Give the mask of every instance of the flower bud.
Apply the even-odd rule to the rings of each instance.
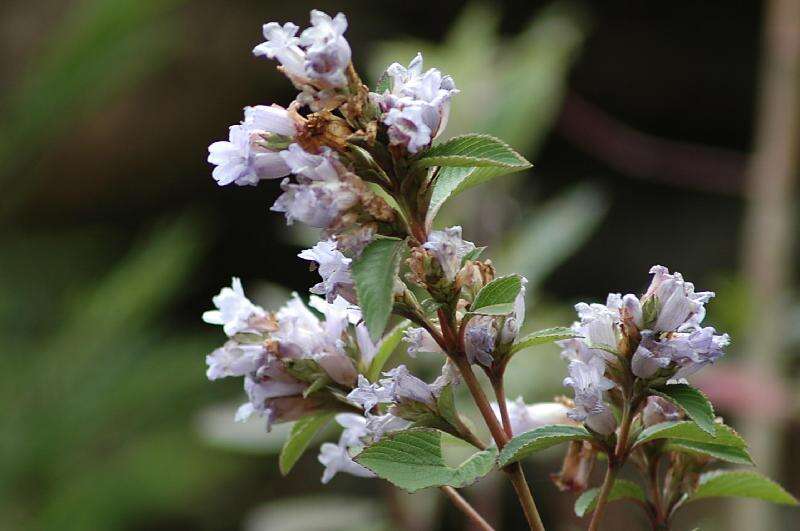
[[[588,442],[584,441],[572,441],[569,446],[560,473],[551,475],[551,479],[561,491],[580,492],[584,491],[588,487],[590,477],[596,458],[596,452]]]
[[[492,365],[493,359],[493,354],[496,348],[496,344],[498,333],[496,319],[490,316],[475,316],[467,323],[467,327],[464,338],[465,351],[469,363],[479,363],[488,367]]]
[[[649,396],[645,407],[642,413],[642,421],[645,427],[649,427],[663,422],[680,420],[683,416],[681,411],[671,402],[659,396]]]
[[[456,276],[455,285],[469,300],[473,300],[482,287],[492,281],[494,278],[495,271],[490,261],[481,262],[477,261],[473,262],[468,260],[458,272]]]

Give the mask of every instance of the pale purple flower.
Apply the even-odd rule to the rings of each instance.
[[[479,363],[488,367],[492,365],[493,359],[492,355],[496,348],[497,336],[497,331],[495,318],[490,316],[479,316],[474,317],[468,322],[464,338],[465,352],[468,360],[470,364]]]
[[[395,145],[403,145],[411,153],[416,153],[422,148],[430,144],[432,139],[432,132],[430,128],[425,122],[425,107],[409,103],[407,104],[389,109],[384,115],[382,120],[388,127],[388,135],[391,143]]]
[[[211,144],[208,149],[209,153],[208,161],[215,166],[212,175],[220,186],[234,183],[241,186],[246,185],[256,185],[262,179],[273,179],[283,177],[289,174],[289,169],[283,159],[278,152],[267,148],[258,142],[259,132],[251,129],[249,124],[232,125],[229,129],[229,137],[227,141],[218,141]]]
[[[274,21],[263,25],[263,34],[266,41],[253,49],[253,53],[257,56],[265,56],[271,59],[276,59],[283,67],[285,72],[290,78],[304,76],[305,72],[306,54],[299,46],[300,39],[296,35],[298,31],[298,26],[290,22],[286,23],[282,26]]]
[[[724,355],[724,350],[730,343],[730,338],[728,334],[718,335],[713,327],[706,327],[687,333],[677,333],[661,343],[661,348],[670,355],[678,370],[673,376],[673,379],[685,378],[695,373],[706,365],[714,363],[717,359]]]
[[[667,268],[657,265],[651,268],[650,273],[654,275],[649,288],[643,299],[655,297],[658,303],[658,315],[651,328],[658,332],[669,332],[677,330],[682,327],[698,327],[705,316],[705,303],[715,296],[713,292],[695,292],[693,284],[685,281],[680,273],[670,274]]]
[[[264,347],[260,344],[243,344],[230,340],[221,347],[216,349],[210,354],[206,356],[207,370],[207,379],[212,380],[234,376],[244,376],[255,371],[263,361],[263,357],[266,353]]]
[[[288,146],[288,148],[280,153],[281,157],[288,166],[293,174],[297,176],[299,182],[307,184],[313,181],[339,181],[341,168],[338,164],[336,155],[329,147],[323,147],[320,154],[307,153],[299,144],[293,143]]]
[[[418,352],[443,353],[442,349],[430,333],[422,327],[412,327],[405,330],[403,336],[402,340],[408,344],[407,352],[411,357],[415,357]]]
[[[555,343],[562,348],[561,357],[569,361],[576,360],[587,362],[594,357],[598,355],[596,350],[590,349],[582,338],[571,338],[564,340],[556,341]],[[576,323],[572,328],[576,334],[580,334],[581,330],[579,324]]]
[[[288,139],[293,138],[297,131],[297,125],[290,115],[289,111],[275,104],[269,106],[261,105],[245,107],[243,124],[250,133],[259,133],[267,135],[279,135]]]
[[[501,344],[506,345],[513,343],[515,341],[524,322],[526,309],[525,298],[527,278],[521,277],[522,285],[520,292],[515,299],[513,312],[504,319],[500,332],[500,336],[499,340]]]
[[[313,286],[310,291],[316,294],[325,296],[328,301],[333,300],[339,293],[349,299],[354,297],[354,283],[350,271],[351,259],[346,257],[337,247],[337,243],[331,239],[317,243],[314,247],[305,250],[298,254],[299,258],[315,262],[322,281]]]
[[[347,21],[345,15],[341,13],[332,18],[324,12],[317,10],[312,10],[310,19],[312,26],[303,31],[300,38],[300,44],[306,48],[305,74],[311,79],[322,81],[324,85],[336,87],[345,87],[347,83],[346,70],[351,60],[351,49],[343,35],[347,28]]]
[[[443,366],[440,374],[429,387],[434,396],[439,397],[443,389],[448,386],[454,386],[460,384],[462,379],[460,371],[454,363],[447,357]]]
[[[365,367],[369,367],[378,350],[378,346],[373,342],[366,324],[363,321],[356,324],[355,329],[355,333],[356,343],[358,347],[362,362]]]
[[[512,429],[512,434],[517,435],[546,425],[557,424],[576,424],[568,415],[570,409],[561,403],[551,402],[537,403],[529,405],[525,404],[522,397],[518,397],[515,401],[507,400],[506,405]],[[500,418],[500,410],[497,403],[492,403],[491,406],[498,418]]]
[[[363,440],[369,433],[367,426],[367,420],[364,416],[353,413],[340,413],[335,416],[335,421],[343,428],[339,442],[344,445],[350,447],[361,445]]]
[[[204,312],[202,318],[206,323],[218,325],[222,325],[225,333],[231,338],[238,333],[246,332],[259,333],[253,322],[266,316],[266,312],[259,306],[253,304],[244,294],[240,278],[233,277],[231,287],[224,287],[212,300],[217,309]]]
[[[642,420],[645,427],[649,427],[661,423],[669,421],[676,421],[682,419],[682,412],[671,402],[658,396],[650,395],[647,399],[646,405],[643,410],[642,415]]]
[[[587,362],[576,360],[571,361],[568,368],[569,376],[564,379],[564,385],[572,387],[575,393],[575,408],[569,412],[569,417],[576,421],[585,423],[589,428],[603,435],[607,435],[613,432],[616,427],[616,421],[611,411],[603,400],[603,393],[613,388],[615,384],[609,379],[604,377],[605,363],[602,358],[595,356]]]
[[[391,143],[404,146],[410,153],[415,153],[432,142],[445,128],[449,115],[451,98],[458,92],[450,76],[443,76],[437,68],[423,72],[423,61],[421,53],[416,55],[407,68],[395,62],[387,68],[385,75],[391,78],[390,89],[383,94],[372,94],[372,98],[383,112],[382,120],[388,127],[388,132]]]
[[[374,473],[354,461],[348,448],[342,445],[326,442],[321,445],[318,460],[325,468],[321,481],[323,484],[327,484],[337,473],[342,472],[359,477],[368,478],[372,478],[376,477]]]
[[[587,342],[591,348],[595,347],[603,353],[603,349],[616,350],[618,339],[619,311],[612,306],[616,300],[612,293],[609,298],[612,305],[610,309],[608,305],[579,303],[575,307],[581,322],[578,328],[580,334]]]
[[[435,405],[435,397],[431,387],[426,383],[409,372],[405,365],[400,365],[395,368],[382,374],[386,377],[379,381],[382,386],[390,391],[394,402],[401,404],[405,402],[418,402],[430,405]]]
[[[246,375],[244,379],[244,388],[250,401],[240,407],[236,415],[236,420],[242,422],[254,415],[267,417],[267,429],[274,422],[294,420],[303,414],[311,405],[302,398],[301,394],[307,388],[307,384],[298,380],[288,373],[281,362],[273,356],[267,356],[264,363],[255,373]]]
[[[381,415],[375,415],[367,414],[366,423],[367,436],[371,439],[372,442],[378,442],[387,433],[404,429],[413,424],[409,421],[396,416],[390,413]]]
[[[352,187],[342,182],[314,182],[310,184],[291,184],[288,178],[281,182],[281,188],[284,192],[274,203],[270,210],[284,213],[288,225],[292,225],[295,219],[316,228],[327,228],[331,226],[338,220],[342,213],[350,209],[358,203],[358,195]]]
[[[371,411],[377,404],[386,403],[393,403],[394,399],[394,393],[392,388],[388,388],[378,383],[370,383],[364,375],[358,374],[357,387],[347,395],[347,399],[351,402],[359,406],[366,412]]]
[[[643,341],[632,355],[631,362],[631,372],[640,378],[649,378],[656,374],[659,370],[668,367],[672,360],[670,356],[661,349],[657,348],[658,345],[648,341],[649,346],[654,350],[648,349]]]
[[[346,70],[351,60],[351,49],[343,35],[347,28],[347,19],[341,12],[332,18],[322,11],[312,10],[310,15],[311,27],[305,29],[297,38],[298,26],[292,23],[280,24],[273,22],[263,25],[263,34],[266,41],[255,47],[253,51],[255,55],[275,59],[282,65],[284,73],[303,93],[299,99],[304,103],[328,99],[334,95],[329,93],[331,89],[343,88],[347,86]]]
[[[429,251],[436,259],[444,272],[445,278],[451,282],[455,280],[456,275],[461,268],[463,259],[467,254],[475,249],[475,245],[471,242],[462,239],[462,228],[458,225],[438,231],[432,231],[428,236],[428,240],[422,247]]]

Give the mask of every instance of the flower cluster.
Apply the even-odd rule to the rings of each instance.
[[[357,133],[353,115],[337,116],[330,111],[369,104],[366,96],[360,93],[360,80],[349,78],[351,51],[343,34],[347,27],[346,18],[341,14],[331,17],[321,11],[312,11],[310,27],[297,36],[298,27],[291,23],[280,25],[274,22],[264,25],[263,31],[266,41],[255,48],[253,53],[275,59],[281,64],[280,70],[303,92],[287,109],[277,105],[246,107],[243,122],[230,127],[228,140],[210,144],[208,161],[215,166],[213,175],[218,184],[257,185],[260,180],[282,178],[281,193],[271,210],[284,213],[288,225],[297,221],[325,230],[327,235],[339,241],[339,249],[355,255],[380,231],[379,225],[392,225],[396,220],[394,211],[352,171],[352,163],[347,154],[347,138]],[[305,106],[315,112],[303,115]]]
[[[351,264],[377,236],[403,237],[420,233],[408,224],[408,214],[399,215],[368,183],[393,193],[391,180],[404,178],[396,172],[441,134],[448,119],[451,97],[458,92],[451,78],[434,69],[423,71],[421,54],[407,68],[395,63],[388,67],[376,92],[371,92],[363,85],[351,63],[351,49],[344,35],[348,22],[342,13],[333,17],[316,10],[311,12],[311,26],[303,30],[293,23],[263,25],[264,42],[255,47],[253,54],[273,59],[300,93],[287,109],[277,105],[245,107],[243,120],[229,129],[229,139],[209,145],[209,162],[214,165],[213,176],[219,185],[255,185],[265,179],[281,179],[282,192],[270,209],[285,214],[287,225],[298,221],[324,231],[322,241],[299,253],[322,277],[312,288],[308,307],[296,295],[280,311],[269,313],[247,300],[237,279],[213,299],[217,309],[204,314],[204,321],[222,325],[229,341],[207,357],[209,379],[242,375],[249,400],[236,415],[241,420],[255,414],[267,417],[268,425],[324,410],[342,411],[335,419],[344,429],[338,444],[323,444],[320,460],[325,466],[324,483],[338,471],[364,476],[372,475],[353,461],[351,456],[366,442],[379,440],[385,432],[406,427],[410,422],[441,417],[437,400],[445,387],[457,382],[455,368],[448,362],[434,384],[426,384],[401,365],[386,372],[376,383],[364,376],[378,350],[361,317]],[[471,296],[494,276],[492,266],[466,259],[477,248],[462,238],[460,226],[428,233],[414,241],[413,252],[426,256],[421,286],[433,275],[457,296],[462,289]],[[421,351],[443,353],[441,346],[424,328],[409,328],[405,333],[409,355]],[[511,328],[515,334],[523,313],[491,320],[493,342],[507,341]],[[394,294],[410,303],[409,312],[419,312],[417,303],[399,279]],[[406,177],[415,186],[421,186],[427,172]],[[467,334],[471,341],[480,333],[475,328]],[[482,353],[490,353],[494,347],[486,344]]]
[[[336,410],[339,406],[333,393],[315,393],[307,397],[307,389],[321,379],[344,390],[352,389],[358,379],[357,366],[368,361],[375,348],[368,336],[358,332],[365,327],[360,321],[360,310],[339,296],[331,304],[318,297],[311,297],[310,305],[325,317],[320,320],[296,295],[276,313],[269,313],[253,303],[245,296],[239,279],[233,278],[232,287],[224,287],[213,301],[217,309],[205,312],[202,319],[211,324],[222,325],[229,341],[206,357],[208,379],[214,380],[225,377],[244,376],[244,387],[249,400],[240,407],[236,415],[237,420],[245,420],[254,414],[266,417],[268,426],[274,422],[295,420],[311,412],[326,409]]]
[[[383,93],[372,93],[371,98],[382,111],[381,120],[388,128],[388,135],[392,145],[402,146],[412,154],[427,146],[444,130],[449,116],[451,99],[458,92],[451,77],[444,75],[437,69],[433,68],[423,72],[423,59],[421,54],[417,54],[407,68],[397,62],[389,66],[383,76],[387,86]]]
[[[654,276],[644,296],[609,294],[605,305],[580,303],[575,306],[580,320],[572,326],[577,337],[560,342],[563,357],[569,360],[569,376],[563,382],[575,391],[575,406],[570,414],[573,419],[583,422],[596,432],[607,435],[616,429],[616,421],[604,399],[604,393],[615,388],[619,384],[620,371],[630,371],[634,377],[648,382],[683,379],[722,356],[729,339],[727,334],[716,334],[715,328],[701,326],[705,315],[705,304],[715,295],[711,292],[696,292],[693,284],[684,280],[680,273],[670,273],[664,266],[653,266],[649,272]]]

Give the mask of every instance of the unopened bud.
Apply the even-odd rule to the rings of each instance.
[[[645,427],[648,427],[665,422],[679,420],[682,418],[682,412],[671,402],[658,396],[649,396],[645,407],[642,413],[642,421]]]
[[[558,488],[563,491],[580,492],[584,491],[588,486],[590,477],[596,458],[596,452],[588,442],[584,441],[572,441],[570,444],[562,466],[562,470],[557,474],[552,474],[551,478]]]

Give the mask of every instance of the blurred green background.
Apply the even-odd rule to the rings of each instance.
[[[275,310],[290,290],[306,291],[316,277],[294,255],[316,235],[288,227],[267,209],[279,192],[277,186],[217,188],[205,159],[207,144],[224,136],[245,105],[290,102],[293,87],[266,61],[251,56],[263,22],[292,20],[303,27],[311,8],[346,12],[356,67],[371,81],[392,61],[407,62],[421,50],[427,63],[453,75],[459,88],[447,133],[490,132],[508,141],[534,162],[534,169],[461,196],[444,210],[441,223],[462,223],[468,238],[485,246],[500,271],[517,271],[529,277],[530,328],[570,324],[574,302],[603,299],[608,291],[638,292],[646,286],[648,266],[659,263],[680,271],[701,288],[718,291],[708,319],[735,338],[730,355],[697,379],[730,423],[753,437],[756,462],[795,495],[800,493],[797,377],[800,318],[792,244],[797,230],[792,179],[758,188],[759,166],[748,166],[758,127],[770,129],[757,106],[765,6],[758,2],[522,2],[308,1],[6,0],[0,6],[0,346],[0,530],[166,530],[461,529],[461,517],[433,492],[408,497],[374,481],[339,476],[325,488],[312,450],[287,479],[279,478],[276,457],[286,426],[267,434],[258,422],[236,426],[231,417],[243,394],[238,381],[208,383],[203,357],[224,339],[198,318],[220,286],[237,274],[257,301]],[[737,503],[701,503],[679,519],[677,529],[790,529],[798,514]],[[562,393],[563,364],[552,346],[516,358],[508,393],[534,402]],[[549,530],[579,529],[583,524],[571,513],[572,495],[560,495],[546,477],[561,465],[558,450],[528,463],[528,476]],[[490,520],[507,530],[523,525],[508,486],[492,476],[466,492]],[[642,525],[621,507],[611,506],[608,525]],[[775,232],[758,221],[758,212],[768,212],[789,230]],[[435,373],[437,360],[417,360],[419,372]],[[778,262],[759,259],[773,239]],[[759,526],[740,527],[739,518],[753,518]],[[770,321],[760,328],[753,325],[754,315]],[[796,177],[796,165],[789,155],[789,177]]]

